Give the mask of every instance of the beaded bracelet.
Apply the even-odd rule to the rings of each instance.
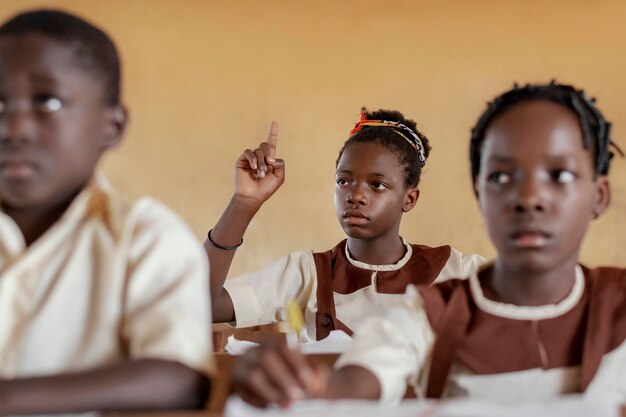
[[[236,249],[240,246],[241,246],[243,242],[243,237],[236,245],[228,246],[221,245],[215,242],[212,238],[211,233],[213,229],[210,229],[208,233],[208,240],[209,240],[211,244],[217,248],[224,250],[232,250]]]

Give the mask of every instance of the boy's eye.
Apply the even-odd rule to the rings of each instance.
[[[37,110],[43,113],[52,113],[58,111],[62,108],[63,104],[59,98],[49,95],[40,95],[35,97],[35,103]]]
[[[509,183],[511,179],[509,175],[503,172],[496,172],[489,174],[488,179],[489,182],[497,184],[504,184]]]
[[[373,183],[372,184],[372,188],[376,190],[383,190],[387,188],[387,186],[383,183],[379,182],[375,182]]]
[[[343,186],[348,184],[347,180],[346,180],[342,178],[338,178],[336,181],[336,184],[339,186]]]
[[[570,171],[566,170],[557,170],[552,173],[553,178],[556,182],[565,184],[566,183],[570,183],[574,181],[576,177],[574,173]]]

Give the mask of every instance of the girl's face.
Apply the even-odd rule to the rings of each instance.
[[[496,118],[487,129],[482,149],[480,171],[475,184],[481,209],[491,238],[498,251],[498,258],[507,267],[530,272],[547,272],[567,262],[577,263],[580,245],[590,221],[605,211],[611,199],[607,176],[595,176],[593,159],[590,151],[584,148],[581,128],[575,115],[565,107],[549,101],[539,100],[519,103]]]
[[[334,198],[337,217],[344,231],[349,237],[361,239],[372,239],[390,234],[398,234],[402,213],[413,208],[419,195],[417,187],[409,189],[405,187],[404,171],[396,156],[382,145],[374,143],[352,143],[344,151],[338,162],[336,172],[336,186]]]

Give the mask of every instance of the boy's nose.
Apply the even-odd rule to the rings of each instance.
[[[35,122],[32,115],[28,112],[16,110],[12,110],[0,115],[0,137],[3,142],[30,142],[34,137],[34,132]]]

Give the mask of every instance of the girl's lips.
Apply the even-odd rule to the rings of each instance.
[[[551,235],[545,232],[538,230],[525,230],[523,231],[517,231],[511,235],[511,240],[514,246],[521,248],[537,249],[545,247],[549,244],[551,239]]]
[[[369,219],[363,217],[353,216],[344,216],[344,220],[347,224],[352,225],[361,225],[365,224],[370,221],[369,220]]]
[[[343,215],[343,218],[346,223],[350,225],[362,225],[369,222],[369,218],[362,212],[357,210],[346,210]]]

